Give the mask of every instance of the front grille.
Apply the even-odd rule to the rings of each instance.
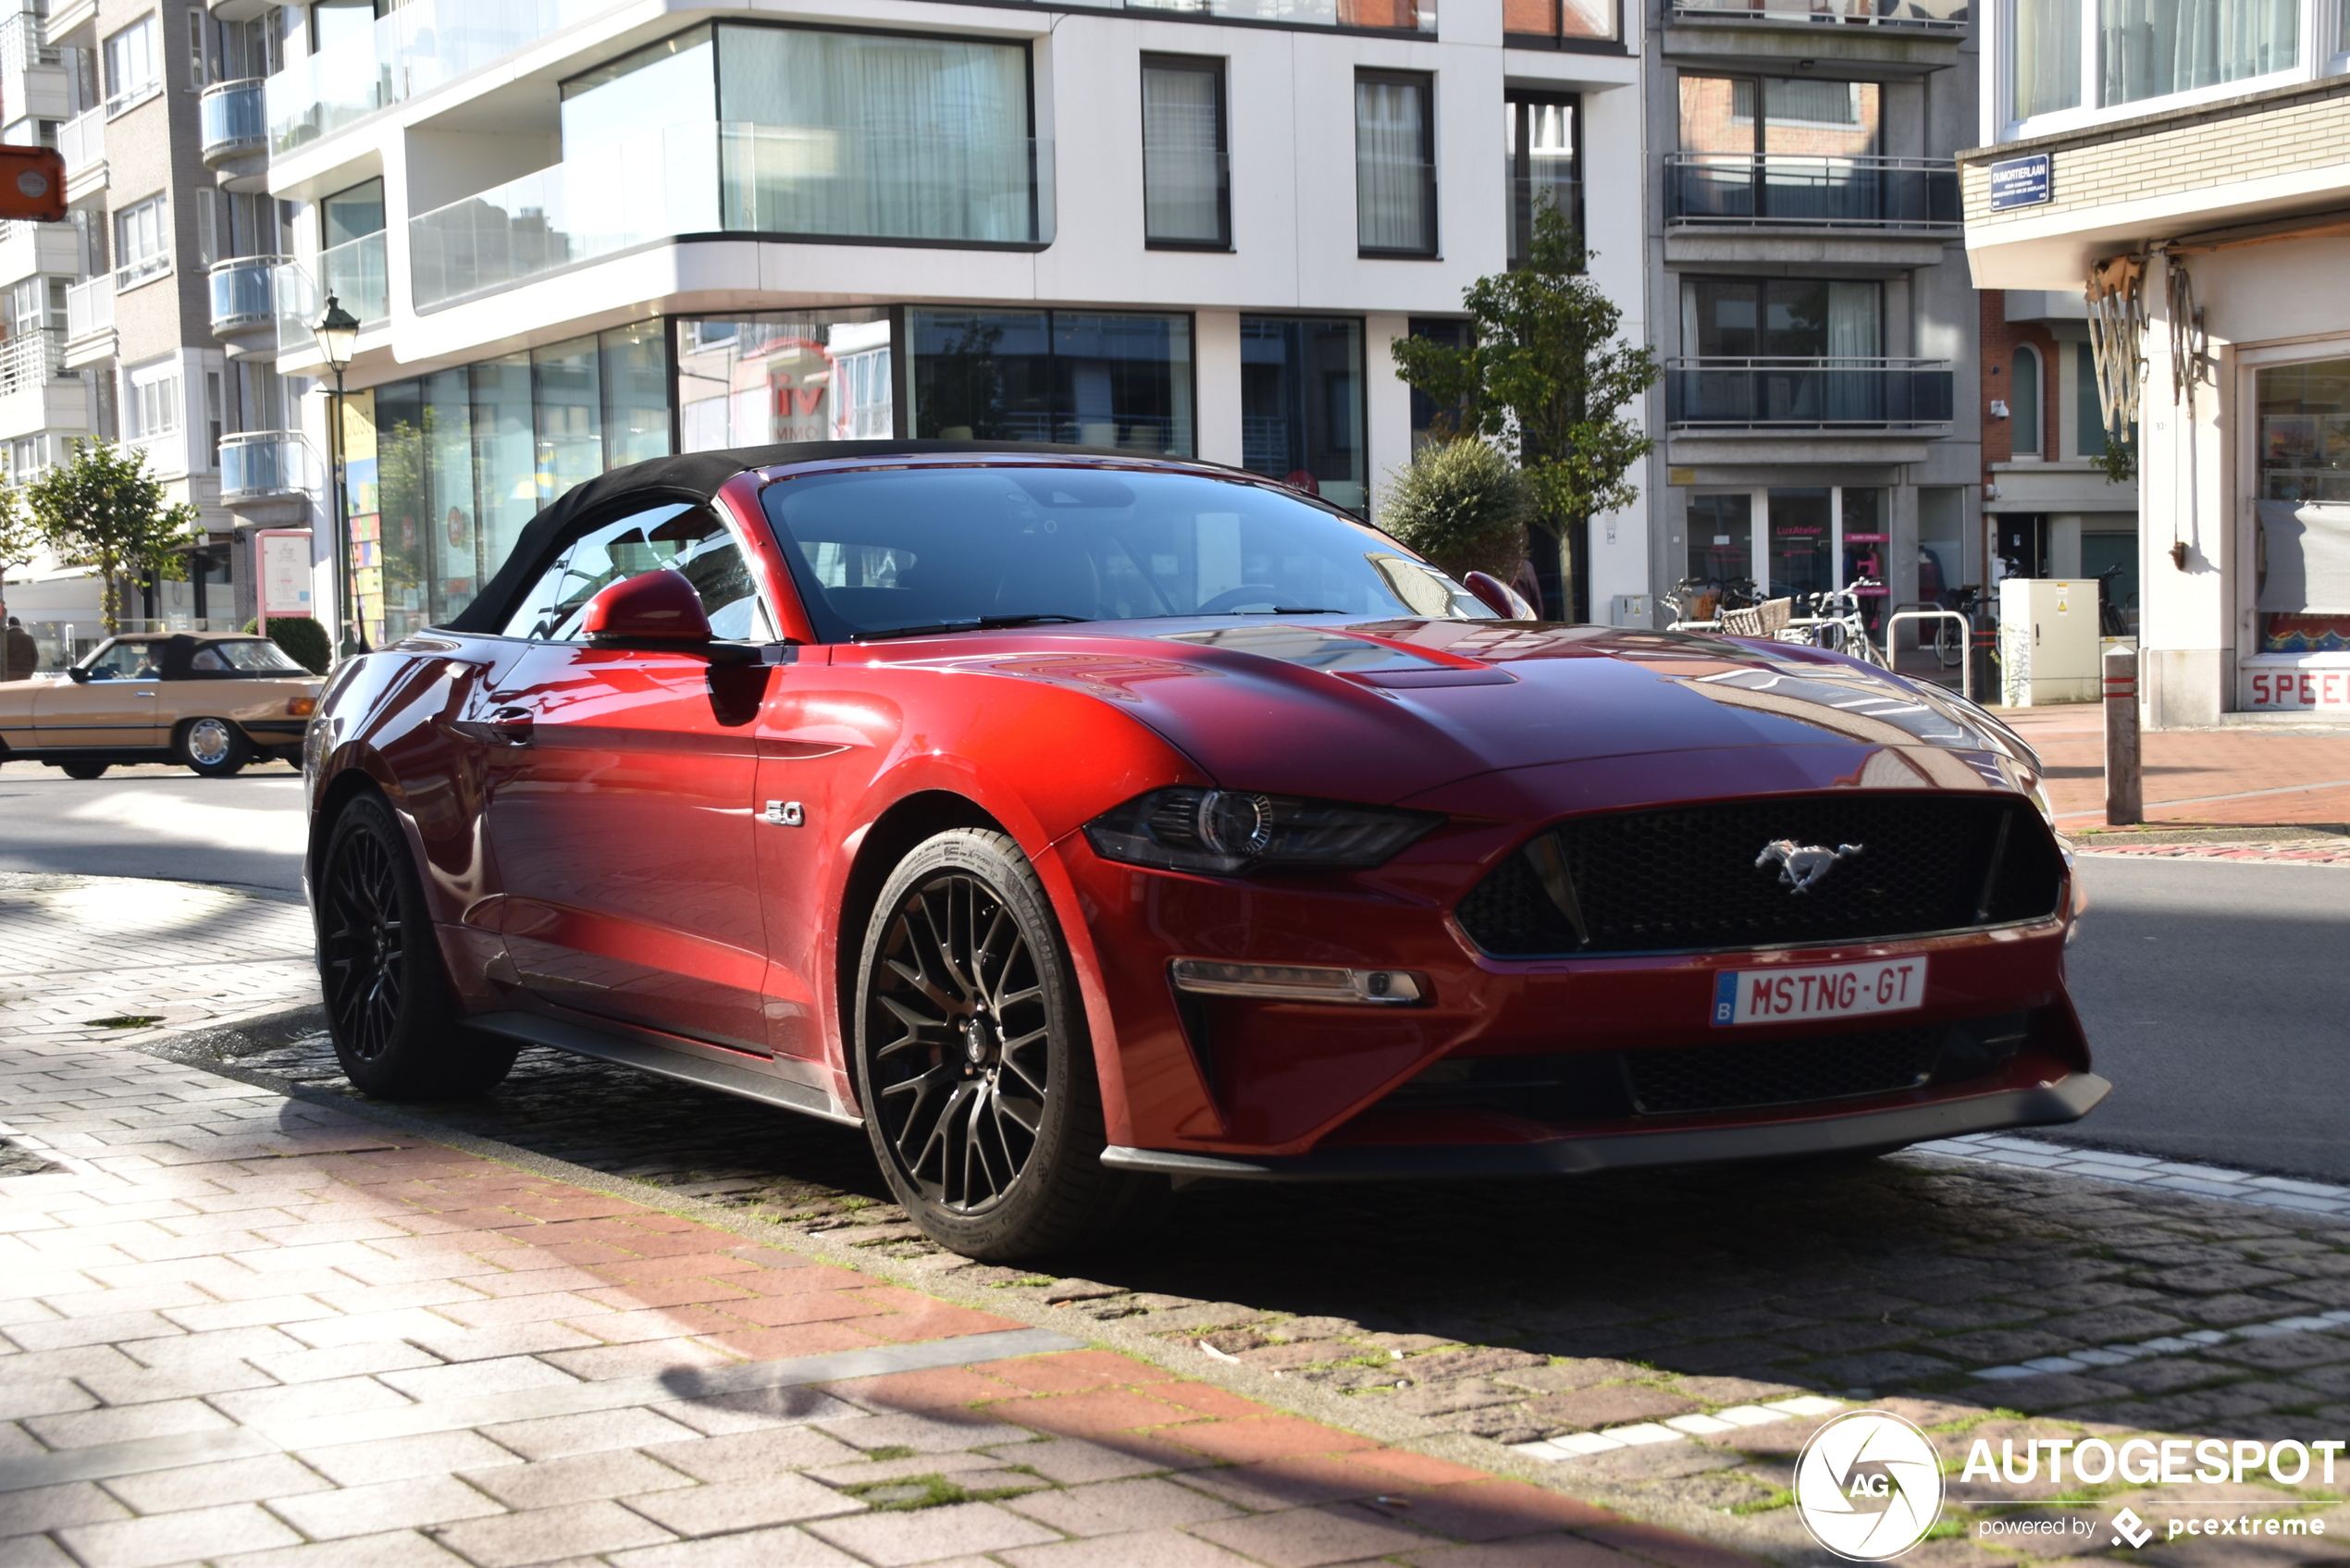
[[[1496,1111],[1551,1125],[1812,1104],[1981,1079],[2003,1068],[2029,1040],[2029,1014],[2007,1013],[1952,1022],[1762,1041],[1731,1041],[1693,1047],[1444,1058],[1391,1093],[1381,1105],[1402,1110]]]
[[[2056,912],[2062,866],[2052,838],[2033,809],[2007,796],[1904,796],[1840,792],[1589,816],[1563,821],[1509,857],[1459,904],[1455,913],[1467,934],[1489,955],[1505,957],[1708,950],[1886,939],[2045,918]],[[1787,886],[1777,865],[1756,865],[1766,846],[1778,840],[1829,848],[1856,846],[1803,893]]]

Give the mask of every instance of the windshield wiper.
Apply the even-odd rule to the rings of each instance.
[[[934,635],[980,630],[1002,629],[1048,623],[1082,623],[1091,618],[1058,613],[986,616],[951,622],[946,622],[854,633],[851,641],[879,640],[916,636]]]

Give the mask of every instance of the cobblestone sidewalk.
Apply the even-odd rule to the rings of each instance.
[[[1527,1529],[1565,1524],[1573,1534],[1490,1545],[1251,1545],[1189,1525],[1176,1563],[1221,1562],[1207,1547],[1276,1564],[1379,1560],[1598,1564],[1621,1550],[1679,1568],[1710,1568],[1726,1550],[1822,1562],[1787,1507],[1794,1453],[1824,1414],[1863,1398],[1931,1426],[1953,1462],[1977,1435],[1999,1443],[2147,1430],[2269,1440],[2350,1436],[2350,1227],[2336,1198],[2244,1178],[2095,1156],[2032,1140],[1977,1140],[1855,1168],[1787,1167],[1471,1187],[1194,1191],[1144,1248],[1087,1260],[1085,1279],[1016,1274],[938,1253],[889,1206],[858,1135],[601,1066],[534,1051],[495,1096],[413,1118],[351,1102],[312,1025],[297,1015],[146,1043],[254,1083],[241,1085],[118,1050],[88,1055],[93,1085],[167,1071],[229,1116],[321,1117],[349,1103],[387,1153],[334,1156],[337,1167],[414,1157],[422,1138],[508,1150],[507,1162],[573,1174],[565,1191],[620,1195],[651,1225],[706,1224],[705,1253],[728,1253],[751,1235],[866,1281],[821,1293],[882,1307],[786,1323],[735,1324],[741,1281],[709,1271],[684,1296],[599,1303],[615,1317],[674,1319],[697,1355],[874,1353],[817,1347],[796,1336],[846,1330],[871,1338],[915,1290],[977,1315],[946,1337],[1042,1330],[1132,1351],[1214,1399],[1251,1398],[1261,1414],[1196,1417],[1289,1424],[1366,1448],[1265,1455],[1182,1448],[1194,1458],[1142,1477],[1243,1511],[1255,1505],[1210,1486],[1211,1458],[1267,1478],[1255,1498],[1349,1521],[1418,1531],[1447,1516],[1405,1488],[1366,1495],[1365,1453],[1417,1451],[1424,1486],[1485,1488]],[[1151,1368],[1139,1367],[1114,1401],[1152,1420],[1065,1435],[1156,1463],[1168,1423]],[[2331,1542],[2183,1542],[2133,1553],[2175,1562],[2338,1561]],[[1004,1419],[1001,1371],[933,1370],[952,1422]],[[1970,1568],[2050,1555],[1951,1537],[1920,1549],[1930,1568]],[[981,1507],[1051,1528],[1038,1500],[930,1491],[912,1515]],[[1946,1531],[1971,1534],[1976,1511],[2046,1499],[2048,1489],[1971,1484]],[[411,1398],[396,1379],[451,1359],[395,1326],[386,1336],[436,1364],[337,1371]],[[1090,1558],[1059,1537],[996,1552],[999,1562],[1149,1562],[1152,1556]],[[566,1265],[593,1274],[550,1295],[657,1288],[595,1257]],[[2263,1486],[2256,1475],[2229,1498],[2322,1509],[2331,1491]],[[581,1375],[560,1358],[602,1351],[573,1343],[480,1358]],[[1000,1444],[971,1443],[954,1464],[1004,1469]],[[849,1421],[884,1414],[827,1377]],[[2185,1493],[2121,1490],[2147,1517]],[[90,1053],[89,1039],[53,1020],[55,1049]],[[77,1155],[61,1126],[19,1138]],[[1512,1471],[1539,1484],[1522,1490],[1466,1475]],[[46,1175],[0,1184],[0,1204],[51,1180]],[[841,1549],[823,1522],[783,1526]],[[451,1303],[385,1305],[445,1321]],[[581,1318],[543,1318],[618,1348]],[[429,1289],[478,1288],[476,1277],[436,1276]],[[2068,1552],[2107,1550],[2102,1532]],[[299,1321],[271,1328],[305,1344]],[[140,1506],[108,1482],[110,1505]]]

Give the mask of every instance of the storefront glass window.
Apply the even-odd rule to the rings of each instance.
[[[670,453],[670,405],[664,323],[650,321],[600,334],[601,375],[605,400],[604,426],[607,465],[614,467]]]
[[[1765,555],[1768,597],[1798,597],[1823,592],[1831,587],[1831,497],[1827,487],[1774,488],[1769,493],[1768,539]]]
[[[1970,569],[1964,546],[1964,493],[1959,487],[1923,488],[1918,491],[1919,599],[1929,604],[1948,604],[1954,590],[1967,582]]]
[[[532,355],[535,382],[536,475],[540,503],[552,500],[573,487],[604,470],[601,424],[602,398],[597,341],[591,337],[540,349]]]
[[[907,315],[912,353],[912,434],[921,438],[1075,443],[1186,457],[1194,451],[1191,322],[1189,316],[1029,312],[915,311]]]
[[[475,483],[470,377],[464,367],[439,372],[423,379],[422,427],[427,494],[425,519],[432,565],[429,605],[435,620],[443,620],[470,603],[494,564],[483,562]]]
[[[2270,500],[2350,502],[2350,359],[2264,369],[2257,376],[2261,450],[2261,499]]]
[[[876,308],[822,312],[775,313],[676,322],[680,426],[684,451],[699,451],[776,442],[885,438],[894,434],[890,327],[886,313]]]
[[[1363,326],[1357,318],[1242,317],[1243,463],[1250,470],[1286,481],[1360,514],[1367,503],[1363,386]]]
[[[1746,491],[1693,495],[1688,501],[1685,578],[1705,584],[1750,583],[1753,569],[1752,496]],[[1703,618],[1694,602],[1688,608],[1693,618]]]

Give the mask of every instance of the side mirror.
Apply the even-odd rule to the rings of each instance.
[[[680,573],[664,569],[637,575],[609,586],[591,599],[583,621],[583,632],[592,644],[624,644],[705,645],[713,641],[713,632],[696,589]]]
[[[76,684],[86,684],[92,677],[91,670],[80,666],[68,666],[66,673],[69,680]]]
[[[1540,611],[1513,588],[1489,574],[1473,570],[1464,577],[1463,584],[1473,596],[1504,620],[1533,621],[1540,620]]]

